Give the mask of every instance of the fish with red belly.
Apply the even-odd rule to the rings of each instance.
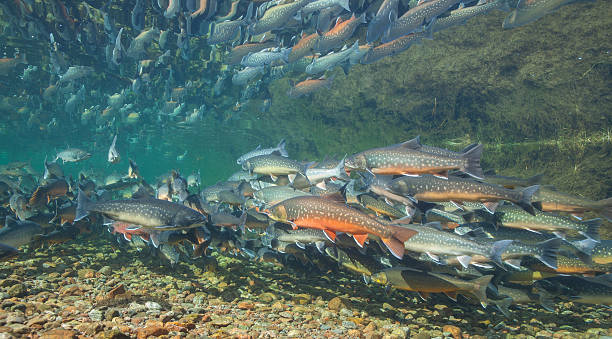
[[[263,211],[273,220],[291,224],[294,228],[298,227],[320,229],[334,242],[337,232],[350,233],[359,245],[363,246],[369,235],[378,236],[394,256],[401,259],[404,253],[404,243],[418,232],[410,229],[395,225],[383,223],[365,214],[342,203],[336,202],[330,199],[316,196],[301,196],[285,200]]]

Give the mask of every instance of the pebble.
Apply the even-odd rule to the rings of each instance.
[[[342,326],[345,328],[349,329],[353,329],[357,328],[357,325],[352,321],[342,321]]]
[[[145,307],[150,310],[161,310],[161,305],[159,303],[150,301],[146,301],[148,302],[145,302]]]
[[[112,268],[109,266],[103,266],[98,272],[103,275],[107,276],[112,274]]]
[[[103,317],[103,316],[102,312],[98,309],[94,308],[88,314],[89,318],[94,321],[101,321]]]
[[[8,296],[13,297],[21,297],[25,295],[27,290],[26,286],[20,283],[16,284],[15,284],[10,287],[7,292]]]

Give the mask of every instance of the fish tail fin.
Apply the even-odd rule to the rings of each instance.
[[[581,233],[582,234],[587,237],[592,239],[598,241],[600,240],[600,236],[599,232],[602,221],[600,218],[597,218],[588,220],[582,222],[582,225],[586,226],[586,231]]]
[[[551,312],[555,312],[555,306],[554,297],[548,292],[544,290],[540,290],[538,291],[539,297],[539,302],[542,307],[547,310]]]
[[[509,308],[512,304],[513,303],[513,299],[511,297],[507,297],[500,300],[491,301],[499,310],[505,317],[510,318],[511,314]]]
[[[286,144],[285,139],[282,139],[277,146],[278,151],[279,151],[281,156],[286,157],[288,157],[288,153],[286,150]]]
[[[253,15],[253,9],[254,5],[253,2],[250,2],[248,7],[246,15],[243,20],[244,20],[244,22],[248,24],[249,23],[251,22]]]
[[[482,154],[483,146],[484,145],[480,144],[470,149],[466,152],[462,154],[462,157],[465,161],[463,168],[459,169],[463,172],[475,178],[479,179],[483,179],[484,175],[480,163],[481,156]]]
[[[394,225],[388,225],[388,227],[391,227],[393,234],[391,238],[382,239],[383,242],[388,248],[395,257],[402,259],[405,250],[404,243],[412,237],[418,233],[410,228]]]
[[[598,210],[598,213],[609,221],[612,221],[612,197],[610,198],[609,198],[597,201],[597,205],[601,206]]]
[[[471,280],[473,288],[469,291],[475,296],[479,299],[482,306],[486,307],[488,300],[486,294],[487,287],[491,281],[494,275],[487,275]]]
[[[341,0],[340,3],[338,3],[339,6],[350,12],[351,12],[349,4],[350,1],[348,0]]]
[[[34,192],[31,197],[28,203],[29,206],[40,206],[38,205],[43,204],[46,202],[47,190],[44,186],[39,186]]]
[[[541,185],[535,185],[522,189],[521,194],[519,199],[516,203],[527,212],[533,215],[535,215],[535,209],[531,201],[533,195],[539,190],[540,186]]]
[[[507,247],[514,241],[512,240],[501,240],[493,243],[491,249],[490,258],[497,264],[501,267],[503,268],[502,254],[506,251]]]
[[[77,204],[74,222],[78,221],[86,217],[89,213],[89,209],[92,203],[92,202],[80,188],[79,188],[77,200]]]
[[[346,154],[339,162],[337,166],[335,168],[335,173],[338,178],[349,179],[349,178],[346,174],[345,169],[344,171],[345,165]]]
[[[570,244],[579,251],[589,256],[589,258],[592,254],[595,247],[599,242],[593,239],[589,238],[585,238],[585,239],[575,241],[571,241]]]
[[[537,244],[540,253],[535,257],[547,266],[553,269],[557,269],[557,257],[561,244],[562,239],[558,238],[553,238]]]

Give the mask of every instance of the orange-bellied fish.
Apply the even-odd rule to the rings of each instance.
[[[410,141],[408,142],[380,148],[371,149],[357,153],[346,159],[345,164],[345,169],[349,172],[353,170],[369,171],[375,174],[402,175],[437,174],[438,175],[447,176],[449,170],[458,170],[478,179],[484,177],[480,165],[480,159],[482,151],[482,145],[478,145],[470,149],[459,157],[453,157],[435,154],[415,149]]]
[[[416,234],[416,231],[395,225],[385,224],[361,212],[346,205],[326,198],[315,196],[303,196],[285,200],[263,211],[272,219],[281,222],[289,223],[295,228],[299,227],[321,229],[333,241],[336,237],[337,231],[351,234],[357,243],[363,246],[369,234],[378,236],[389,249],[393,255],[401,259],[404,253],[404,242]]]
[[[356,28],[362,23],[366,23],[365,17],[365,13],[357,17],[354,14],[350,19],[343,21],[338,20],[335,26],[330,30],[321,36],[317,41],[315,48],[317,52],[323,53],[338,47],[352,36]]]
[[[296,83],[291,84],[292,87],[288,90],[287,95],[292,98],[300,98],[298,97],[309,95],[323,88],[330,88],[334,78],[333,76],[328,79],[325,78],[325,76],[321,76],[320,78],[316,79],[307,78],[306,80]]]
[[[612,198],[604,199],[597,201],[561,192],[552,187],[544,186],[534,195],[534,201],[537,201],[541,203],[543,211],[547,211],[568,212],[580,219],[586,211],[592,211],[606,218],[608,221],[612,221]]]
[[[302,33],[301,39],[293,46],[290,53],[288,57],[288,62],[291,63],[296,61],[300,59],[305,56],[314,54],[316,45],[317,46],[320,35],[316,32],[309,35]]]

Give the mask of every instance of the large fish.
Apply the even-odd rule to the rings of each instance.
[[[254,53],[250,53],[244,57],[241,61],[241,65],[247,67],[255,67],[266,66],[276,62],[281,61],[288,62],[288,56],[291,50],[287,48],[278,48],[270,50],[264,50]]]
[[[404,175],[433,174],[447,176],[449,170],[458,170],[476,178],[482,178],[483,174],[480,165],[480,159],[482,151],[482,145],[475,146],[464,153],[459,157],[453,157],[435,154],[415,149],[410,142],[404,143],[381,148],[372,149],[357,153],[346,159],[345,167],[348,173],[353,170],[369,171],[375,174]]]
[[[553,187],[548,186],[544,186],[534,195],[533,200],[541,203],[542,209],[544,211],[548,211],[565,212],[570,213],[580,219],[586,211],[592,211],[600,215],[610,221],[612,221],[612,198],[609,198],[596,201],[578,196],[573,195],[559,191]]]
[[[261,145],[258,145],[254,150],[244,154],[237,159],[236,164],[241,165],[247,160],[253,157],[261,155],[277,154],[284,157],[288,157],[288,154],[285,148],[286,144],[283,138],[276,147],[270,148],[261,148]]]
[[[97,212],[110,219],[129,223],[145,228],[154,228],[163,230],[184,229],[201,226],[206,223],[206,218],[200,213],[186,206],[163,200],[153,199],[134,199],[116,200],[96,202],[91,201],[82,191],[79,190],[75,221],[78,221],[84,218],[91,212]]]
[[[301,39],[292,47],[290,52],[288,56],[288,62],[292,63],[306,56],[314,54],[318,41],[321,36],[316,32],[309,35],[302,33]]]
[[[319,11],[327,8],[336,7],[340,7],[345,10],[350,12],[349,0],[317,0],[312,2],[311,2],[305,6],[300,10],[301,17],[305,17],[307,15],[316,11]]]
[[[502,25],[503,29],[509,29],[519,27],[535,21],[565,5],[582,0],[519,0],[516,9],[509,15],[505,19]]]
[[[326,198],[314,196],[304,196],[285,200],[263,211],[272,219],[281,222],[289,223],[295,227],[322,229],[333,242],[337,232],[351,233],[356,242],[362,247],[370,234],[380,237],[382,241],[395,257],[402,258],[404,254],[404,243],[417,233],[413,230],[395,225],[383,223],[367,215],[344,204]]]
[[[399,18],[393,21],[382,37],[381,42],[385,43],[393,40],[405,35],[424,29],[424,23],[431,25],[431,23],[436,17],[445,12],[454,5],[460,2],[460,0],[432,0],[423,2],[415,7],[410,9]]]
[[[11,246],[0,243],[0,262],[9,260],[10,259],[16,257],[19,253],[17,249]]]
[[[601,219],[594,219],[581,222],[575,221],[570,218],[551,213],[536,211],[535,215],[529,214],[522,209],[511,205],[501,205],[496,210],[499,224],[508,227],[525,229],[535,231],[543,231],[558,232],[563,234],[568,233],[572,234],[579,233],[590,238],[597,240],[599,239],[599,228],[601,224]]]
[[[424,225],[425,226],[412,224],[403,226],[416,232],[415,236],[404,242],[405,249],[413,252],[426,253],[437,260],[439,255],[445,255],[456,256],[460,264],[464,267],[468,267],[473,256],[482,256],[490,259],[502,267],[503,267],[502,254],[514,240],[500,240],[491,244],[478,242],[463,236],[440,230],[433,226],[435,223]]]
[[[489,275],[483,276],[470,281],[463,280],[450,276],[442,274],[419,271],[411,268],[396,267],[377,273],[372,276],[372,281],[397,289],[418,292],[420,296],[424,299],[428,297],[430,293],[444,293],[452,299],[456,300],[458,294],[467,294],[476,296],[480,301],[484,308],[487,303],[486,289],[493,276]]]
[[[243,27],[248,25],[251,19],[253,10],[253,3],[251,2],[248,7],[246,15],[242,18],[232,21],[225,21],[217,23],[213,23],[211,30],[211,33],[207,40],[207,44],[218,44],[233,41],[240,32]]]
[[[538,185],[528,187],[521,190],[511,190],[499,186],[483,183],[473,180],[463,178],[451,177],[447,179],[440,178],[430,175],[425,175],[417,177],[405,176],[392,181],[385,187],[394,193],[412,197],[416,200],[430,202],[440,202],[449,201],[460,202],[464,201],[473,202],[481,202],[490,213],[494,213],[501,200],[511,201],[533,215],[535,215],[535,210],[531,202],[534,194],[539,189]]]
[[[269,175],[274,179],[280,175],[288,175],[290,182],[293,182],[297,174],[304,176],[305,170],[305,166],[295,160],[282,156],[274,154],[268,154],[266,155],[260,155],[249,158],[242,163],[242,168],[250,173],[253,173],[265,175]]]
[[[293,2],[285,4],[280,4],[266,10],[263,16],[256,22],[249,26],[249,33],[253,35],[258,35],[270,31],[282,28],[300,9],[312,1],[313,0],[298,0]]]
[[[431,26],[431,31],[436,32],[455,26],[464,24],[468,20],[477,16],[483,15],[494,9],[505,11],[509,11],[508,0],[495,0],[491,1],[481,0],[475,5],[461,8],[451,11],[449,15],[441,18],[437,18]]]
[[[286,186],[271,186],[260,189],[253,193],[254,197],[257,201],[269,206],[274,205],[288,199],[300,196],[309,196],[312,194]]]
[[[369,64],[377,61],[385,57],[393,56],[406,50],[414,44],[419,42],[423,39],[433,39],[431,33],[431,29],[428,29],[424,32],[418,32],[409,34],[398,38],[389,42],[380,45],[368,51],[368,52],[359,62],[363,64]]]

